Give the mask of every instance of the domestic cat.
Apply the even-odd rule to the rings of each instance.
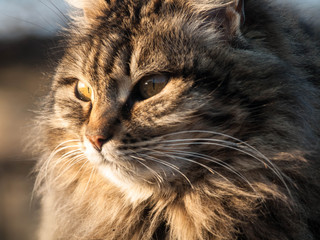
[[[41,115],[38,119],[37,145],[43,155],[37,167],[36,191],[42,200],[42,220],[38,237],[43,240],[72,239],[112,239],[217,240],[314,240],[320,237],[320,141],[320,44],[318,32],[299,17],[293,9],[280,7],[277,2],[265,0],[226,1],[220,0],[80,0],[70,2],[77,9],[73,16],[73,25],[69,31],[65,53],[56,71],[51,90],[43,104]]]

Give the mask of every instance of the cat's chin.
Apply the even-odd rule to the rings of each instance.
[[[137,178],[137,177],[125,172],[124,169],[111,167],[110,165],[100,165],[99,170],[100,174],[111,182],[119,188],[126,198],[133,203],[141,202],[146,200],[152,196],[154,192],[154,188],[150,184],[146,184],[142,179]]]

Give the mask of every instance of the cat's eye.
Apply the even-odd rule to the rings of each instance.
[[[168,82],[168,77],[164,75],[157,75],[147,78],[144,79],[139,82],[139,88],[141,96],[145,99],[149,98],[157,94],[165,87]]]
[[[92,100],[92,90],[90,86],[80,81],[78,81],[75,88],[75,93],[76,97],[83,101],[88,102]]]

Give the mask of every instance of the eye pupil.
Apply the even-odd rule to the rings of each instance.
[[[158,75],[156,76],[151,77],[153,78],[149,78],[143,79],[140,83],[140,92],[143,98],[146,99],[151,97],[159,93],[166,85],[168,81],[167,77],[163,75]]]

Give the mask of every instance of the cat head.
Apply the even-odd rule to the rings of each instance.
[[[284,112],[276,109],[292,109],[290,103],[281,102],[280,94],[290,94],[286,79],[290,76],[290,71],[279,59],[265,52],[258,52],[251,49],[239,39],[241,23],[244,17],[242,0],[216,6],[216,1],[104,1],[71,1],[75,6],[84,10],[86,21],[81,29],[73,29],[65,55],[58,68],[47,106],[46,117],[47,148],[52,149],[77,142],[71,150],[81,152],[83,158],[74,157],[74,152],[64,153],[70,148],[66,147],[61,152],[77,160],[87,161],[91,167],[97,168],[105,177],[121,187],[128,189],[134,184],[151,187],[164,186],[191,186],[199,180],[213,175],[217,183],[226,181],[226,175],[231,176],[227,181],[236,181],[243,182],[243,175],[256,170],[256,175],[249,174],[251,178],[260,176],[259,171],[267,171],[270,175],[278,173],[269,162],[265,163],[260,154],[247,144],[251,141],[263,142],[260,137],[267,133],[270,142],[274,141],[272,133],[283,132],[295,132],[285,122]],[[265,165],[274,171],[266,170]]]

